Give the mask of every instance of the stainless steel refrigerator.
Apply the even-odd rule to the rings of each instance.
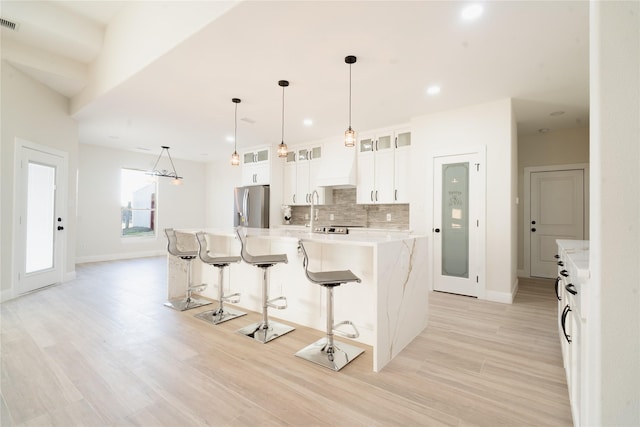
[[[234,226],[244,226],[254,228],[269,228],[269,185],[259,185],[257,186],[236,187],[234,190]]]

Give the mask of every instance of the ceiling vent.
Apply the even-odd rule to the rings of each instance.
[[[17,23],[5,18],[0,18],[0,27],[9,29],[10,30],[14,31],[18,31],[19,27],[19,23]]]
[[[20,24],[18,24],[18,23],[5,18],[0,18],[0,27],[5,28],[6,28],[12,31],[16,31],[20,28]]]

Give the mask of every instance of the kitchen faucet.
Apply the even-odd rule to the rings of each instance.
[[[318,191],[314,190],[311,195],[310,214],[310,224],[309,222],[310,227],[310,231],[313,232],[314,230],[314,220],[316,219],[314,213],[314,196],[317,201],[318,205],[319,203],[319,196]]]

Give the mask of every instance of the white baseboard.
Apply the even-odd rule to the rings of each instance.
[[[485,297],[484,299],[489,301],[510,304],[512,304],[515,293],[511,292],[502,292],[487,290],[485,293]]]
[[[128,259],[140,258],[165,255],[167,254],[166,250],[155,250],[151,251],[138,252],[126,253],[108,254],[91,256],[81,257],[76,257],[76,264],[81,264],[85,263],[98,262],[119,260]]]

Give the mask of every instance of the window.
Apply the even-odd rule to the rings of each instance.
[[[157,187],[156,178],[149,175],[144,171],[129,169],[121,169],[121,236],[126,238],[133,237],[155,237],[156,211],[156,197]]]

